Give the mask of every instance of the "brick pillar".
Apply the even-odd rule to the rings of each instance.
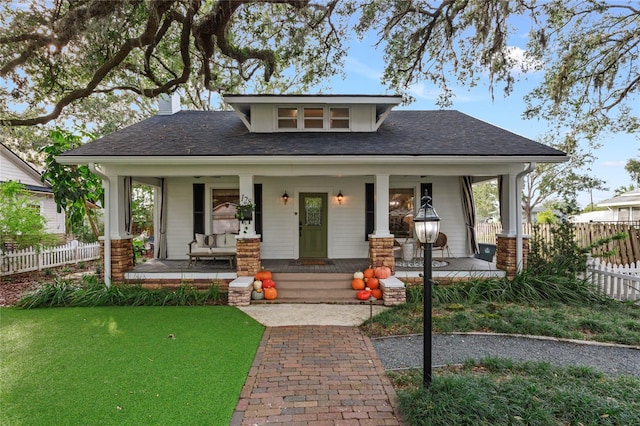
[[[510,236],[503,236],[497,235],[496,262],[496,267],[507,272],[507,277],[512,278],[516,275],[517,271],[516,244],[516,237]],[[529,236],[523,236],[523,268],[526,268],[529,249]]]
[[[260,238],[238,238],[236,245],[237,252],[236,265],[237,277],[246,276],[254,277],[261,269],[260,246]]]
[[[369,239],[369,256],[372,267],[386,266],[390,268],[393,274],[395,272],[395,260],[393,248],[394,246],[394,237],[386,237],[378,238],[370,236]]]
[[[115,284],[124,282],[124,274],[134,268],[134,259],[132,239],[128,238],[129,239],[111,239],[111,282]],[[104,265],[104,239],[100,239],[100,253],[102,265]],[[101,272],[101,277],[104,278],[104,267]]]

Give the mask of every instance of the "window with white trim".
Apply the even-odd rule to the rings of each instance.
[[[350,109],[346,107],[314,106],[282,106],[277,108],[277,129],[282,130],[307,130],[312,131],[332,129],[341,130],[346,130],[350,129]]]
[[[298,107],[278,107],[278,129],[297,129],[298,125]]]

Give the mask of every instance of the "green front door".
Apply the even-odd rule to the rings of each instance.
[[[327,258],[327,202],[328,198],[326,193],[301,193],[299,199],[300,222],[299,223],[299,258]]]

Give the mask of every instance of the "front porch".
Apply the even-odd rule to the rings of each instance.
[[[236,268],[231,268],[227,260],[202,260],[190,266],[188,260],[153,259],[135,266],[132,270],[125,273],[125,279],[129,282],[153,280],[163,281],[181,279],[185,281],[198,280],[231,280],[237,278]],[[264,268],[276,273],[334,274],[336,273],[349,274],[366,269],[370,263],[370,259],[332,259],[324,263],[312,261],[308,262],[288,259],[262,259],[261,263]],[[501,277],[505,276],[505,271],[496,268],[496,264],[471,257],[450,257],[448,258],[434,258],[433,277],[437,280],[459,280],[473,278],[480,278]],[[398,263],[395,268],[395,277],[403,281],[416,282],[423,270],[422,258],[416,258],[411,261]]]

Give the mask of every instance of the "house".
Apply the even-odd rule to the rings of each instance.
[[[58,213],[56,204],[53,197],[53,193],[51,185],[47,182],[42,182],[41,177],[41,173],[28,163],[23,160],[15,153],[6,146],[0,143],[0,182],[15,181],[24,185],[28,191],[33,207],[38,209],[40,213],[46,220],[46,232],[64,237],[66,233],[64,212]]]
[[[618,222],[636,223],[640,221],[640,189],[636,189],[603,201],[597,204],[600,207],[607,207],[612,215],[611,221]]]
[[[534,169],[536,162],[562,162],[568,159],[564,153],[456,111],[393,111],[403,99],[392,95],[227,95],[224,99],[231,111],[182,111],[176,97],[161,99],[159,114],[63,154],[56,159],[63,164],[88,164],[103,180],[106,192],[105,221],[105,280],[122,280],[132,267],[127,251],[130,246],[126,202],[131,180],[153,185],[157,197],[156,258],[187,259],[186,247],[196,233],[212,234],[218,206],[247,200],[255,206],[252,222],[245,222],[237,238],[237,265],[233,277],[252,276],[259,270],[262,260],[323,258],[336,259],[369,258],[372,265],[386,265],[394,269],[394,246],[399,238],[411,238],[409,222],[426,188],[441,218],[441,230],[448,235],[449,251],[456,257],[471,257],[477,250],[473,233],[474,217],[471,184],[476,180],[500,178],[503,233],[498,237],[497,266],[512,273],[523,263],[527,245],[521,230],[521,178]]]

